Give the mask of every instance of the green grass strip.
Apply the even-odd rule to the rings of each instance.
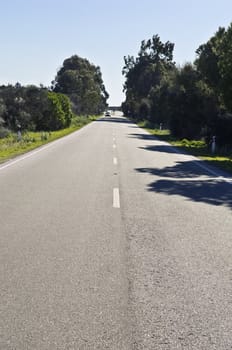
[[[159,139],[167,142],[171,144],[177,148],[177,149],[182,150],[189,154],[193,155],[207,162],[207,163],[217,167],[222,170],[224,170],[232,174],[232,150],[222,150],[224,149],[219,150],[214,154],[212,154],[210,148],[204,141],[200,140],[192,140],[182,139],[182,140],[175,138],[171,135],[169,130],[160,130],[156,128],[147,127],[146,122],[139,122],[137,125],[147,130],[151,134],[155,136]]]
[[[17,134],[11,133],[8,137],[0,139],[0,164],[15,157],[37,148],[48,143],[65,136],[73,132],[78,130],[87,124],[98,118],[94,116],[84,117],[75,117],[72,122],[72,125],[68,128],[56,131],[48,132],[23,132],[21,140],[19,140]]]

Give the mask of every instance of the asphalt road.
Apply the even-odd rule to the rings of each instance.
[[[13,161],[0,166],[0,350],[71,350],[94,349],[131,350],[142,349],[175,350],[179,349],[210,350],[228,350],[232,348],[232,179],[190,156],[176,152],[170,145],[156,140],[135,125],[117,116],[94,122],[73,134]]]

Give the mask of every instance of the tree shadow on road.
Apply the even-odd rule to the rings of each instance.
[[[161,169],[153,168],[139,168],[135,171],[142,173],[148,173],[154,176],[155,180],[148,184],[147,190],[151,192],[162,193],[168,195],[178,195],[195,202],[201,202],[217,206],[222,205],[226,206],[232,209],[232,182],[228,182],[220,176],[210,174],[207,170],[202,168],[194,161],[186,161],[182,162],[178,162],[175,166]],[[228,179],[232,179],[228,175]]]
[[[150,134],[134,133],[132,133],[127,135],[131,138],[136,138],[144,140],[157,140],[157,138],[154,138],[156,137]]]
[[[118,123],[131,124],[135,124],[130,121],[131,120],[124,118],[126,117],[104,117],[97,119],[96,122],[101,122],[110,123],[108,122],[114,123]]]
[[[176,153],[187,154],[183,148],[175,147],[170,144],[165,142],[165,141],[160,140],[153,135],[144,133],[141,134],[137,133],[133,133],[128,135],[130,136],[128,137],[135,138],[136,138],[147,141],[147,140],[159,141],[159,144],[155,144],[147,145],[143,147],[138,147],[141,149],[142,149],[155,152],[172,153]]]
[[[144,147],[140,147],[140,149],[142,149],[155,152],[172,153],[177,153],[188,154],[182,149],[181,151],[181,149],[177,151],[178,150],[174,147],[170,145],[162,144],[160,145],[149,145]]]

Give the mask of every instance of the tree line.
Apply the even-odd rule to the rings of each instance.
[[[103,83],[100,67],[93,65],[86,59],[75,55],[65,59],[62,66],[58,71],[56,76],[50,87],[38,86],[33,85],[23,86],[18,82],[14,85],[0,86],[0,137],[6,136],[9,131],[25,130],[38,131],[42,130],[45,131],[58,130],[70,126],[74,114],[79,115],[99,114],[104,111],[107,105],[108,94]]]
[[[172,134],[177,137],[191,139],[205,138],[208,143],[216,135],[218,145],[232,145],[232,24],[226,29],[220,27],[214,36],[196,50],[196,60],[192,63],[187,63],[179,67],[173,60],[174,44],[168,41],[164,44],[158,35],[154,35],[151,39],[142,41],[137,57],[129,56],[124,57],[124,65],[122,73],[125,77],[124,89],[126,98],[122,105],[124,114],[136,120],[146,120],[154,125],[164,125],[170,129]]]

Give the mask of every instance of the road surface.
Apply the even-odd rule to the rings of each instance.
[[[103,118],[64,138],[0,166],[0,350],[75,350],[94,349],[131,350],[138,349],[177,350],[181,349],[208,350],[232,350],[232,179],[198,161],[194,157],[179,153],[169,145],[155,139],[134,124],[121,117],[116,116],[109,118]]]

